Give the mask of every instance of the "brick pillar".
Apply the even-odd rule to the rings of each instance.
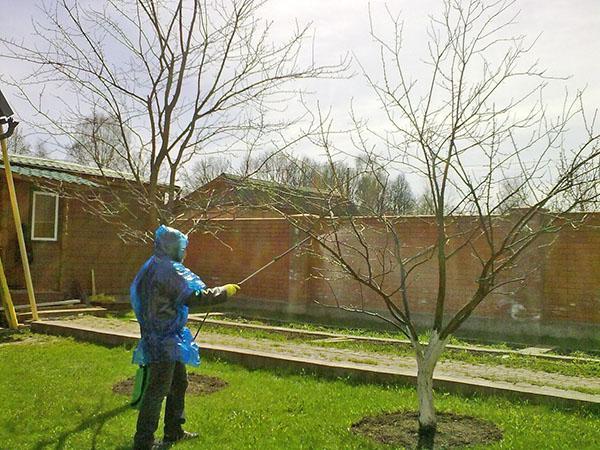
[[[311,257],[308,250],[312,247],[310,240],[289,254],[289,288],[287,308],[289,312],[296,313],[304,313],[307,308],[307,304],[312,301],[311,297],[310,282],[310,275]],[[289,249],[307,237],[306,235],[295,228],[290,228]]]

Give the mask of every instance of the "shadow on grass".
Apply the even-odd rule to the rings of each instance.
[[[17,342],[25,339],[28,335],[27,331],[21,330],[17,330],[1,328],[0,331],[0,344]],[[0,327],[2,324],[0,321]]]
[[[121,406],[97,415],[93,415],[84,420],[77,426],[71,430],[65,431],[56,438],[45,440],[38,442],[34,448],[36,450],[41,450],[47,448],[53,448],[56,450],[61,450],[66,448],[67,441],[70,437],[87,430],[91,429],[93,432],[92,440],[89,449],[97,449],[97,439],[106,422],[132,408],[127,404]],[[131,447],[122,447],[124,449]]]

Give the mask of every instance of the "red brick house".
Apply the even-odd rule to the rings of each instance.
[[[125,197],[128,183],[132,182],[132,177],[115,171],[96,169],[66,162],[24,156],[12,155],[10,159],[30,263],[34,288],[38,302],[50,301],[76,297],[91,292],[91,271],[94,270],[97,293],[126,293],[132,278],[143,261],[151,251],[150,245],[125,240],[118,220],[129,220],[124,216],[110,223],[102,219],[95,209],[95,205],[110,190],[122,190]],[[15,304],[27,303],[27,298],[23,291],[25,284],[3,165],[0,160],[0,252]]]

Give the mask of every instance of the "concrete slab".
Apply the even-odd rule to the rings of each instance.
[[[555,349],[555,347],[528,347],[517,351],[520,353],[526,355],[542,355],[551,351]]]
[[[332,337],[334,338],[318,339],[312,341],[310,342],[317,343],[327,343],[346,342],[351,342],[355,340],[351,338],[339,337]]]
[[[279,369],[295,373],[310,373],[329,378],[347,378],[362,382],[393,384],[416,385],[416,377],[412,371],[400,368],[396,369],[375,368],[367,364],[351,363],[339,363],[311,358],[304,358],[267,352],[210,344],[202,344],[201,356],[205,358],[215,358],[242,365],[249,368]],[[460,377],[434,376],[434,388],[444,391],[469,395],[476,394],[500,396],[537,403],[558,405],[565,407],[593,409],[600,412],[600,396],[571,391],[565,391],[549,387],[516,387],[509,382],[497,381],[485,381]],[[111,346],[134,346],[139,338],[139,333],[125,332],[117,330],[105,330],[57,321],[36,321],[31,324],[32,331],[48,334],[73,337],[80,340]]]
[[[225,320],[213,320],[209,318],[204,321],[206,325],[214,325],[231,328],[241,328],[308,337],[311,338],[334,339],[344,339],[362,342],[401,345],[410,346],[410,341],[402,339],[387,338],[333,333],[329,332],[317,331],[303,330],[278,326],[273,326],[243,323]],[[448,344],[445,349],[450,349],[484,354],[503,355],[524,355],[523,350],[500,349],[483,347],[468,345],[458,345]],[[600,363],[600,359],[575,357],[550,354],[543,352],[532,352],[529,356],[550,360],[563,361],[595,362]],[[197,318],[196,315],[190,315],[188,319],[191,322],[202,322],[204,319],[204,314]]]
[[[197,313],[189,314],[188,319],[192,318],[195,319],[203,319],[207,314],[208,316],[209,317],[222,317],[226,315],[224,313],[216,312],[210,312],[208,313]]]

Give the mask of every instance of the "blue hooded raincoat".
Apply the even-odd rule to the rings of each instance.
[[[188,316],[187,300],[194,294],[198,295],[206,286],[199,277],[182,264],[183,255],[188,243],[187,237],[178,230],[161,225],[155,232],[154,254],[146,261],[136,276],[130,288],[131,303],[141,328],[141,338],[133,355],[133,363],[143,365],[154,362],[171,361],[180,361],[188,365],[198,366],[200,361],[198,345],[194,343],[190,330],[185,326]]]

